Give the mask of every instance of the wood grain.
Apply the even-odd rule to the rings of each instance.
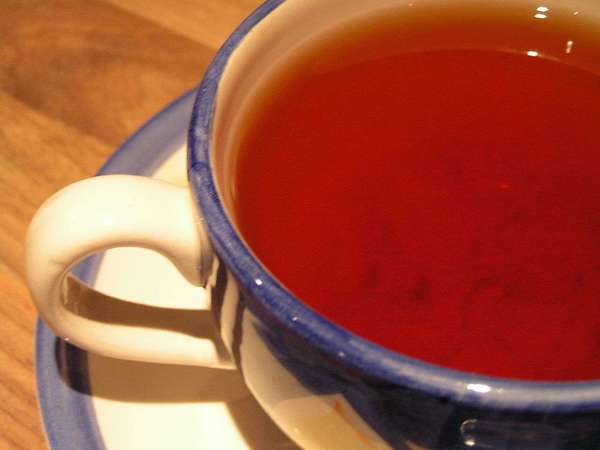
[[[149,118],[172,100],[195,86],[217,48],[240,20],[258,6],[259,0],[188,0],[177,2],[149,0],[4,0],[0,4],[0,218],[0,428],[0,449],[38,449],[46,446],[36,401],[33,340],[36,315],[24,281],[23,240],[27,225],[36,209],[50,194],[73,181],[93,175],[114,149]]]

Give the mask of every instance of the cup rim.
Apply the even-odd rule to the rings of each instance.
[[[188,135],[188,176],[193,193],[202,213],[213,247],[247,293],[284,328],[304,339],[325,355],[387,384],[401,386],[477,408],[494,408],[523,411],[553,413],[583,412],[600,409],[600,381],[544,382],[514,380],[465,372],[439,366],[396,353],[346,330],[323,317],[301,302],[264,268],[240,237],[229,219],[218,193],[211,166],[211,135],[217,94],[220,80],[232,55],[240,43],[253,28],[287,0],[267,0],[242,22],[221,47],[206,71],[195,100]]]

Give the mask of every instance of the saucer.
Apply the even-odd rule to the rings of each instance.
[[[238,372],[206,368],[162,365],[117,360],[85,352],[55,337],[42,322],[38,322],[36,340],[36,373],[39,402],[49,446],[52,450],[81,449],[97,450],[106,449],[146,450],[161,449],[200,450],[224,449],[279,450],[297,448],[274,424],[251,396]],[[137,248],[119,248],[88,258],[73,271],[85,281],[104,293],[150,305],[190,309],[190,305],[198,305],[198,310],[207,302],[203,290],[189,284],[165,258],[153,252]],[[179,99],[157,115],[125,143],[104,165],[99,174],[122,173],[151,176],[186,186],[186,134],[195,92],[191,91]]]

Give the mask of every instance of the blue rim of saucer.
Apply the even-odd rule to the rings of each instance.
[[[382,383],[403,386],[470,406],[534,412],[553,413],[582,412],[600,409],[600,382],[534,382],[510,380],[461,372],[426,363],[395,353],[355,335],[335,325],[304,305],[296,298],[264,268],[235,231],[223,206],[211,170],[211,140],[212,122],[220,79],[230,58],[240,43],[253,28],[283,4],[286,0],[268,0],[241,24],[220,49],[205,75],[195,102],[189,131],[188,178],[203,214],[212,243],[219,255],[257,304],[271,315],[270,319],[303,338],[332,359],[343,359],[343,363],[379,379]]]
[[[102,450],[106,448],[98,424],[91,399],[92,395],[88,370],[87,353],[57,338],[39,319],[36,325],[35,350],[35,368],[37,384],[38,400],[49,447],[53,450],[83,449],[90,450]],[[186,132],[196,91],[194,90],[182,96],[156,115],[124,143],[101,168],[97,175],[122,174],[151,175],[171,155],[185,144]],[[82,262],[73,272],[86,283],[93,284],[102,259],[101,255],[96,255]]]

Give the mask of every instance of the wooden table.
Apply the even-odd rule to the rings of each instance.
[[[46,446],[36,399],[34,372],[34,331],[36,316],[24,280],[23,242],[26,228],[34,212],[49,194],[74,181],[93,175],[109,155],[135,130],[170,101],[196,85],[215,51],[240,20],[260,4],[258,0],[69,0],[1,0],[0,5],[0,218],[0,445],[0,449],[37,449]]]

